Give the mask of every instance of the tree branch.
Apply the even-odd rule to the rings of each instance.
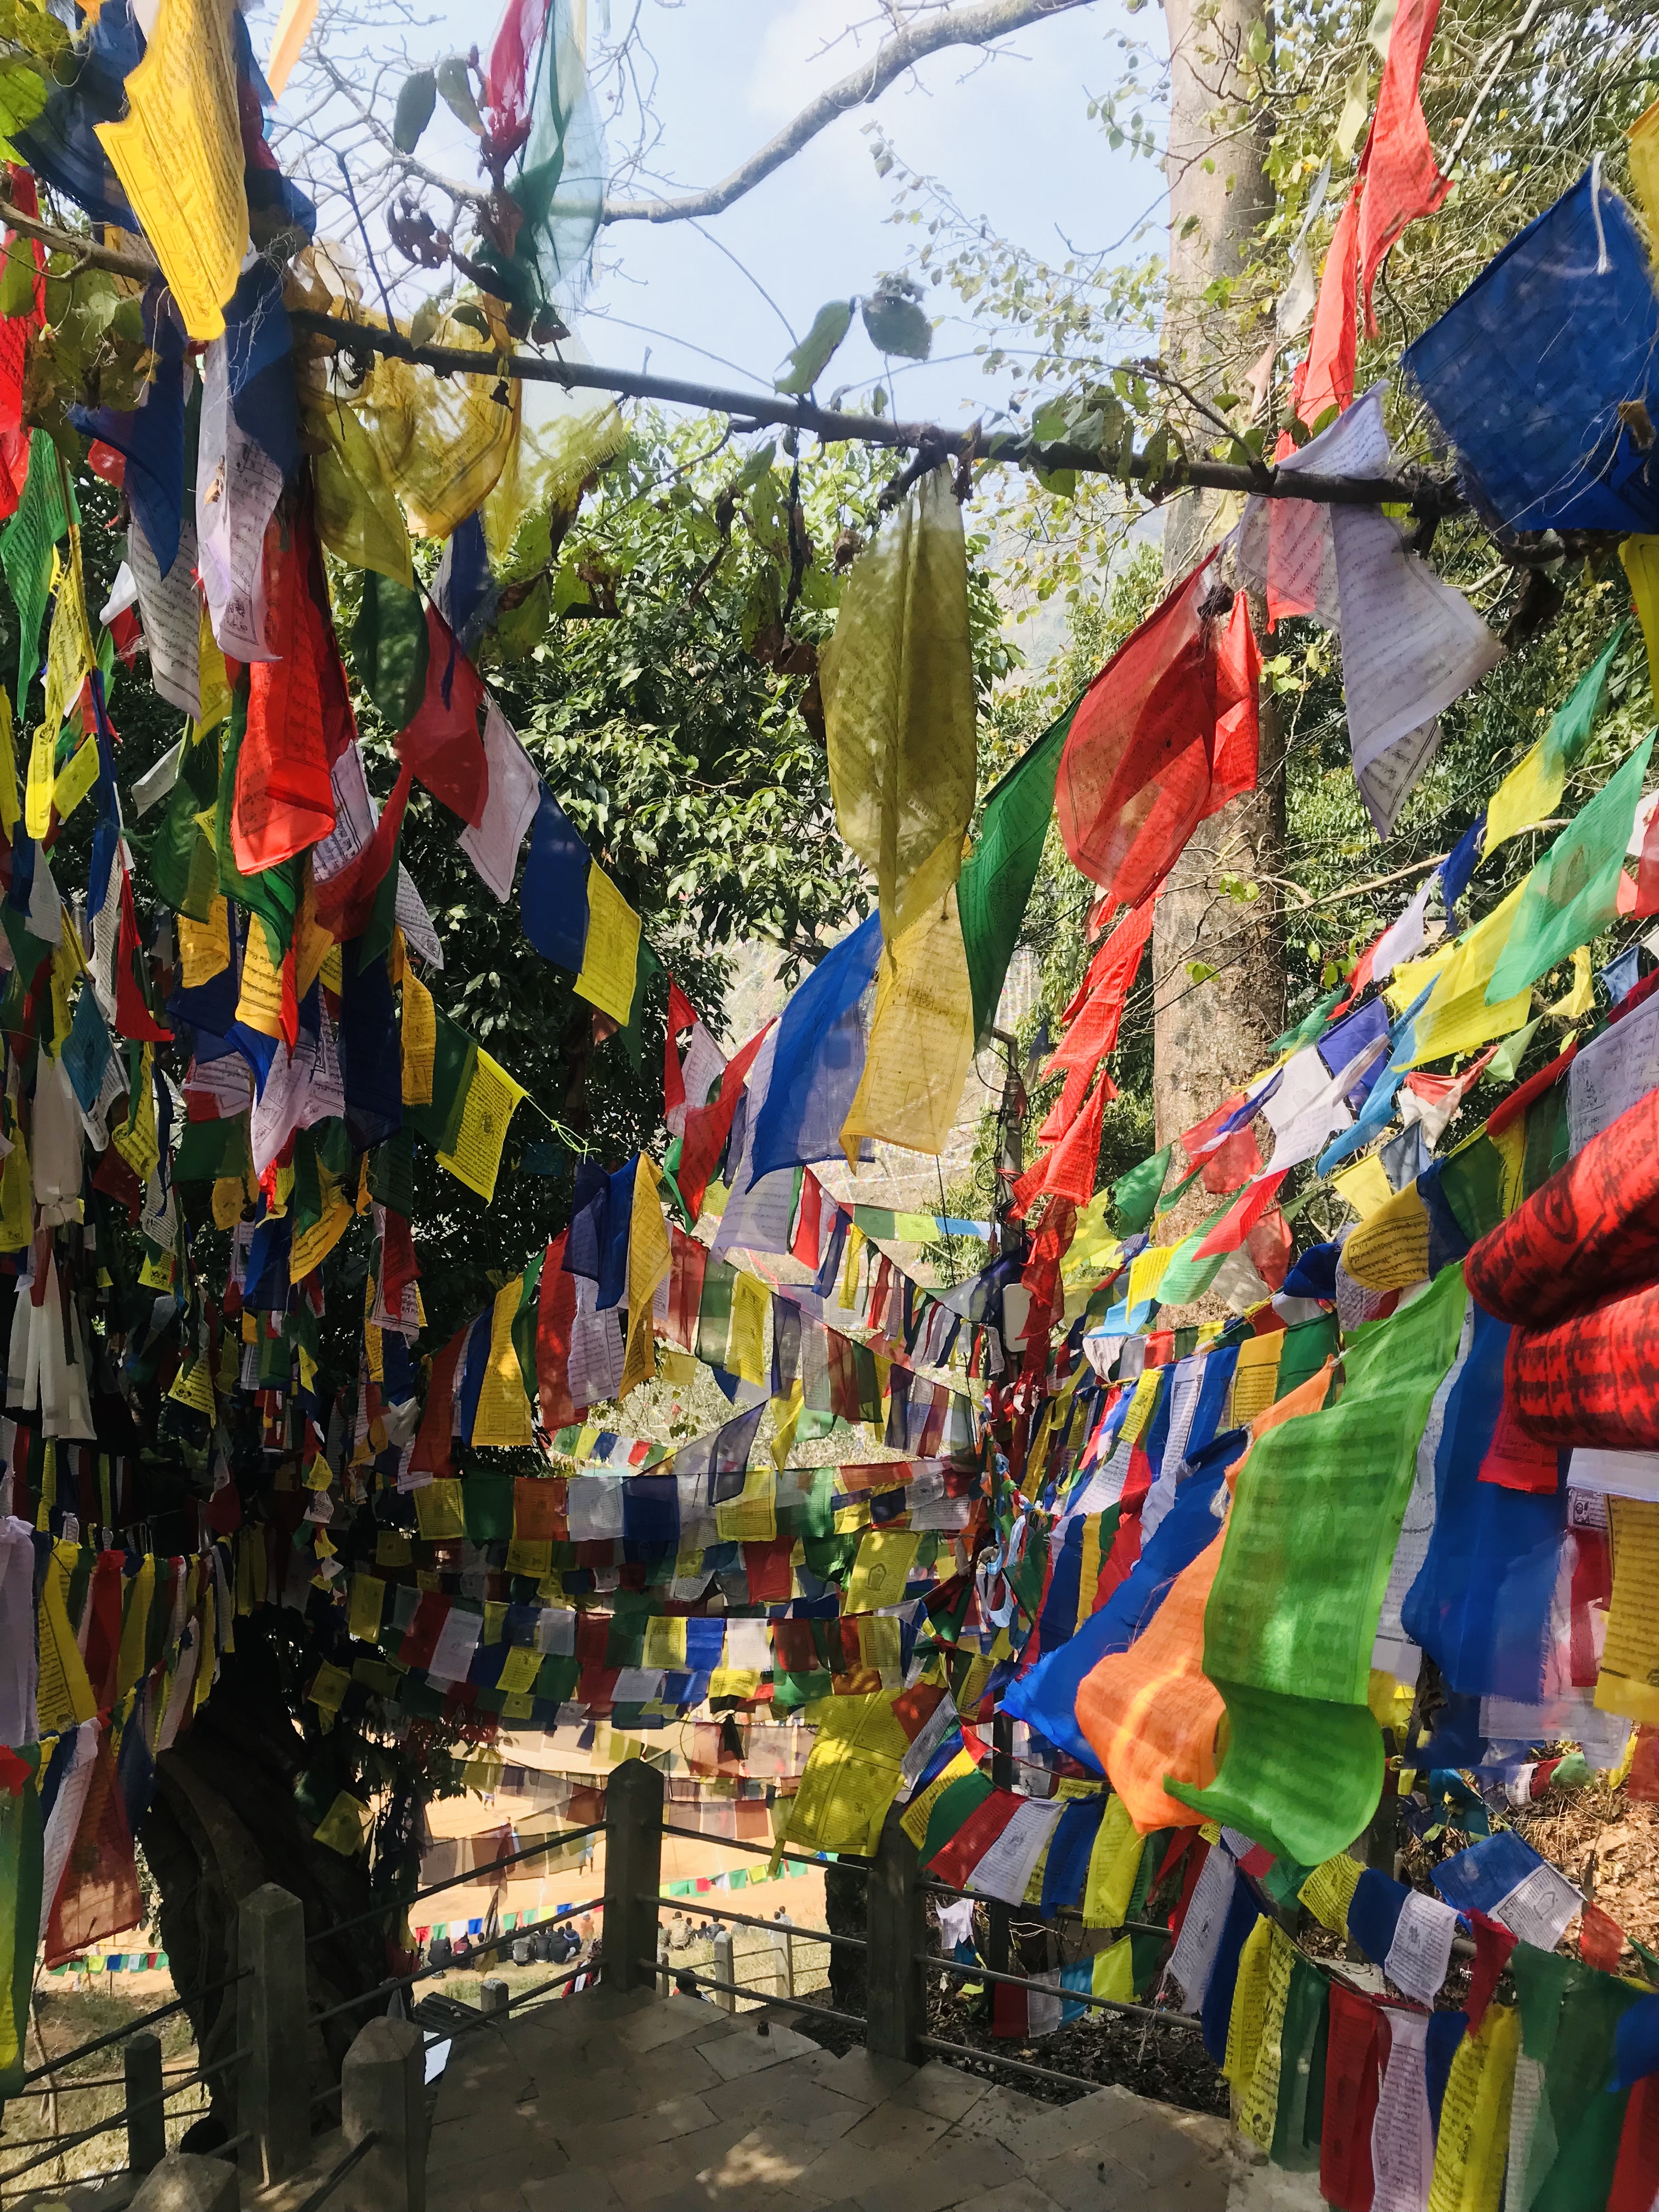
[[[803,430],[827,443],[853,442],[912,452],[927,448],[940,459],[969,457],[975,465],[1005,464],[1099,475],[1136,485],[1147,495],[1159,500],[1188,486],[1341,506],[1408,505],[1422,513],[1457,514],[1464,506],[1455,481],[1417,474],[1391,477],[1358,477],[1244,466],[1197,458],[1173,459],[1162,474],[1150,474],[1139,454],[1126,461],[1088,449],[995,433],[987,440],[979,424],[963,431],[930,423],[828,410],[806,399],[738,390],[531,354],[502,355],[489,349],[416,345],[379,325],[350,321],[295,307],[289,312],[294,328],[330,339],[343,354],[387,356],[449,374],[556,384],[567,390],[586,388],[726,414],[742,432],[769,425]],[[0,203],[0,219],[11,219]]]
[[[945,11],[927,20],[910,20],[879,46],[870,64],[846,76],[811,101],[788,125],[721,182],[703,191],[670,199],[606,200],[600,216],[603,223],[631,221],[665,222],[716,215],[750,191],[847,111],[874,101],[896,77],[928,54],[955,46],[981,46],[1039,21],[1091,3],[1092,0],[975,0],[975,3]]]

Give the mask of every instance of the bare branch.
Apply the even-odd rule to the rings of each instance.
[[[959,45],[979,46],[1082,6],[1092,4],[1092,0],[975,0],[975,3],[908,22],[878,46],[870,64],[846,76],[809,103],[787,125],[717,185],[671,199],[606,200],[601,219],[605,223],[629,221],[663,222],[714,216],[746,194],[849,109],[872,102],[899,76],[933,52]]]

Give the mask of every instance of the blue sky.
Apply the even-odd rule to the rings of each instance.
[[[872,110],[852,112],[700,234],[689,223],[612,225],[600,236],[596,284],[580,330],[594,359],[654,370],[720,382],[768,385],[791,343],[782,319],[728,256],[746,265],[799,333],[824,299],[867,290],[882,270],[901,266],[912,234],[891,228],[892,186],[878,176],[860,123],[873,112],[907,165],[936,177],[967,213],[987,217],[994,231],[1042,252],[1064,256],[1060,229],[1084,248],[1114,240],[1153,201],[1160,179],[1148,163],[1109,152],[1101,126],[1086,117],[1087,95],[1115,75],[1121,0],[1099,0],[1020,33],[989,59],[960,49],[936,55],[890,88]],[[873,0],[638,0],[641,35],[659,70],[655,105],[665,130],[652,165],[685,187],[714,181],[763,143],[823,86],[845,75],[872,46],[828,43],[841,28],[880,12]],[[896,392],[900,411],[951,422],[972,417],[987,388],[977,361],[958,358],[975,341],[964,325],[947,321],[934,335],[935,363],[902,374]],[[436,27],[410,38],[412,52],[489,43],[494,16],[448,0]],[[878,372],[880,362],[857,325],[825,383],[862,385]],[[610,0],[616,21],[635,0]],[[930,309],[950,307],[943,291],[931,295]]]

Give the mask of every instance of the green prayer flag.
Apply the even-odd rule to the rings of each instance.
[[[1289,2171],[1318,2171],[1322,2138],[1325,2054],[1328,2020],[1328,1987],[1324,1975],[1299,1955],[1292,1959],[1283,2023],[1279,2096],[1270,2157],[1273,2165]]]
[[[1237,1200],[1237,1194],[1231,1195],[1177,1247],[1154,1294],[1158,1304],[1165,1307],[1183,1305],[1203,1295],[1229,1255],[1222,1251],[1198,1259],[1198,1248]]]
[[[1499,1045],[1482,1075],[1483,1083],[1505,1084],[1512,1082],[1542,1018],[1538,1017],[1514,1032]]]
[[[635,983],[628,1022],[617,1034],[635,1069],[642,1066],[644,1052],[642,1019],[647,989],[653,977],[663,974],[663,966],[641,931],[638,941]]]
[[[0,2006],[0,2094],[10,2099],[21,2094],[26,2065],[25,2045],[41,1914],[43,1823],[40,1793],[33,1771],[19,1790],[0,1792],[0,1957],[11,1960],[9,1999]],[[17,1747],[13,1756],[38,1771],[40,1745]]]
[[[351,632],[352,655],[358,679],[373,699],[388,733],[400,732],[413,719],[423,699],[428,667],[428,640],[424,611],[418,593],[395,580],[374,570],[362,575],[362,596],[359,615]]]
[[[1148,1225],[1166,1179],[1174,1146],[1166,1143],[1160,1150],[1127,1172],[1112,1186],[1112,1218],[1114,1228],[1120,1237],[1138,1233]]]
[[[945,1847],[992,1793],[993,1786],[987,1775],[977,1772],[962,1776],[947,1785],[931,1809],[919,1861],[924,1867]]]
[[[733,1264],[712,1260],[707,1264],[698,1316],[695,1356],[702,1364],[724,1369],[726,1363],[732,1302],[737,1271]]]
[[[1533,2136],[1534,2156],[1525,2173],[1525,2196],[1532,2212],[1578,2212],[1578,2207],[1607,2202],[1629,2091],[1609,2094],[1618,2022],[1625,2011],[1641,2000],[1641,1992],[1612,1975],[1523,1943],[1516,1946],[1509,1963],[1520,2002],[1523,2052],[1544,2066],[1541,2103],[1547,2105],[1551,2126]]]
[[[519,1305],[511,1326],[511,1337],[527,1397],[534,1405],[537,1389],[536,1343],[540,1279],[545,1259],[545,1248],[528,1263],[522,1275]]]
[[[441,1010],[436,1010],[436,1028],[432,1099],[428,1104],[404,1106],[404,1121],[438,1151],[452,1150],[460,1126],[466,1095],[477,1067],[477,1047]]]
[[[486,1473],[475,1464],[470,1468],[460,1486],[466,1538],[474,1545],[511,1540],[514,1532],[514,1479],[510,1473]]]
[[[1158,1198],[1154,1210],[1160,1218],[1171,1212],[1200,1177],[1208,1159],[1202,1159],[1176,1185]]]
[[[1258,1438],[1238,1479],[1223,1552],[1206,1612],[1204,1671],[1226,1704],[1230,1731],[1215,1782],[1206,1790],[1170,1780],[1169,1794],[1304,1864],[1318,1864],[1344,1849],[1367,1824],[1379,1799],[1384,1766],[1381,1732],[1366,1704],[1371,1651],[1421,1437],[1436,1390],[1455,1356],[1468,1297],[1461,1267],[1452,1266],[1412,1305],[1354,1334],[1346,1355],[1345,1389],[1335,1405],[1284,1424]]]
[[[208,1181],[230,1176],[241,1176],[252,1166],[247,1114],[198,1121],[186,1121],[173,1169],[173,1180],[179,1182]]]
[[[1277,1039],[1271,1049],[1274,1057],[1297,1049],[1316,1040],[1323,1032],[1330,1015],[1349,988],[1345,981],[1322,998],[1300,1021]]]
[[[1534,868],[1527,880],[1511,931],[1486,992],[1486,1004],[1495,1006],[1522,991],[1594,936],[1615,915],[1619,881],[1654,739],[1651,732],[1603,788],[1583,808]]]
[[[1009,963],[1018,941],[1030,896],[1041,861],[1053,809],[1059,762],[1077,705],[1075,702],[992,791],[986,802],[980,834],[957,880],[957,907],[970,984],[975,1038],[982,1037],[994,1020]]]
[[[23,723],[30,691],[40,662],[40,631],[49,596],[52,547],[66,534],[71,517],[78,521],[72,486],[67,511],[63,495],[66,476],[60,471],[57,448],[46,430],[39,428],[31,434],[27,481],[19,505],[0,537],[0,559],[20,619],[19,660],[16,694],[18,722]]]
[[[1584,750],[1600,708],[1607,678],[1628,625],[1628,617],[1618,624],[1602,651],[1554,716],[1543,741],[1543,766],[1547,775],[1558,778],[1576,766]]]

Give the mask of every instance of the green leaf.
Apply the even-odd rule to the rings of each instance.
[[[866,297],[862,304],[862,319],[869,337],[878,351],[886,356],[925,360],[930,356],[933,333],[931,322],[918,301],[896,290],[882,290]]]
[[[436,107],[437,78],[432,69],[416,70],[404,79],[398,93],[392,128],[393,144],[400,154],[412,155]]]
[[[436,88],[457,118],[476,135],[483,136],[483,125],[473,95],[466,62],[460,56],[449,56],[439,64],[435,74]]]
[[[775,453],[775,441],[769,441],[750,455],[742,470],[729,489],[735,498],[759,483],[769,472]]]
[[[0,64],[0,132],[9,137],[27,126],[40,115],[46,101],[48,86],[44,75],[19,60],[11,59]]]
[[[29,312],[33,298],[36,270],[29,240],[20,237],[14,240],[6,251],[3,275],[0,276],[0,316],[21,317]]]
[[[775,380],[775,390],[786,395],[799,396],[810,391],[844,339],[850,326],[854,305],[851,300],[834,300],[821,306],[805,339],[793,349],[783,373]]]

